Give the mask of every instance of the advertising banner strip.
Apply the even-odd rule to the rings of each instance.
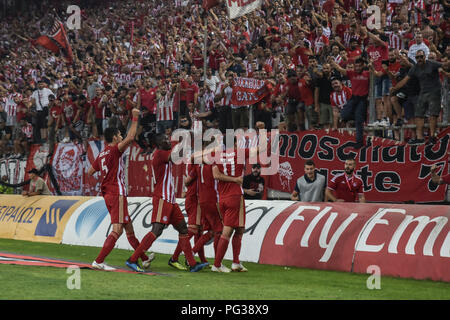
[[[450,271],[448,267],[450,260],[450,229],[448,221],[450,217],[450,208],[445,206],[330,203],[329,203],[296,203],[282,211],[272,222],[263,240],[259,262],[265,264],[285,265],[317,269],[333,270],[362,273],[366,273],[369,267],[375,265],[380,268],[382,275],[386,275],[411,278],[450,281]]]
[[[288,201],[275,201],[247,200],[246,205],[246,226],[242,241],[240,260],[268,264],[350,272],[365,273],[370,266],[375,265],[380,268],[382,275],[445,281],[450,282],[450,271],[448,267],[450,256],[450,207],[435,205],[356,204],[352,203],[308,203]],[[71,216],[66,226],[62,240],[63,243],[101,247],[111,230],[110,218],[102,198],[98,197],[90,199],[79,206]],[[151,229],[152,199],[145,197],[129,197],[128,203],[129,212],[137,238],[142,239]],[[170,225],[149,249],[154,252],[168,254],[172,254],[178,241],[178,234]],[[126,238],[121,236],[116,244],[117,248],[132,250]],[[214,258],[213,243],[208,243],[205,247],[206,258]],[[186,219],[184,199],[176,199]],[[230,245],[224,259],[233,259]]]
[[[40,196],[26,197],[19,195],[0,195],[0,237],[13,239],[35,241],[46,242],[61,243],[63,233],[67,222],[72,214],[78,206],[89,199],[89,197]]]

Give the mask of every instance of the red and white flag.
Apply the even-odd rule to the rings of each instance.
[[[226,0],[229,16],[230,19],[238,18],[255,10],[261,8],[261,7],[263,0]]]
[[[49,37],[54,40],[54,41],[58,46],[70,64],[73,62],[73,55],[72,50],[67,37],[66,31],[65,31],[63,23],[56,19],[55,18],[55,22],[53,26],[50,34]]]

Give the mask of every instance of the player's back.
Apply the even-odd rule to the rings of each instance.
[[[111,146],[107,145],[104,150],[100,153],[94,162],[93,166],[96,171],[101,171],[103,178],[101,186],[101,190],[103,195],[107,194],[114,195],[127,195],[124,179],[124,162],[122,158],[123,153],[118,150],[118,145]]]
[[[202,164],[196,167],[197,173],[197,180],[199,180],[198,189],[198,195],[199,203],[212,202],[217,202],[218,198],[218,181],[214,179],[213,175],[212,170],[213,165],[209,164]]]
[[[153,197],[158,197],[162,199],[171,203],[175,203],[175,197],[174,180],[172,168],[172,163],[169,159],[170,154],[171,150],[156,149],[151,156],[151,162],[153,185],[154,183]]]
[[[221,163],[217,165],[220,172],[228,176],[234,177],[238,177],[242,176],[244,172],[245,160],[248,156],[248,149],[245,149],[245,153],[243,158],[241,159],[241,154],[235,149],[226,149],[222,154],[221,159]],[[243,195],[243,189],[239,184],[232,182],[219,181],[218,185],[218,189],[220,198],[225,198],[230,196]]]
[[[186,194],[185,196],[186,200],[197,201],[198,199],[198,193],[199,183],[198,179],[197,170],[198,165],[196,164],[186,164],[186,176],[189,176],[194,179],[190,185],[186,187]]]

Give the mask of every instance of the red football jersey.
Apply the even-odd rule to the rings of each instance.
[[[328,188],[334,191],[337,199],[342,199],[346,202],[359,202],[359,195],[363,193],[363,182],[360,178],[353,174],[349,179],[345,173],[341,173],[334,176],[330,181],[328,185]]]
[[[127,196],[127,190],[124,181],[124,161],[122,157],[123,153],[119,151],[117,143],[116,145],[112,146],[107,145],[104,150],[100,153],[94,162],[92,166],[97,171],[101,171],[103,178],[101,188],[102,195],[108,194],[111,195],[120,195]]]
[[[174,180],[172,168],[173,164],[169,159],[172,150],[166,150],[156,149],[151,156],[152,164],[151,164],[154,189],[153,192],[153,197],[158,197],[170,203],[175,203],[175,195]]]
[[[220,172],[228,176],[234,177],[238,177],[244,175],[245,161],[249,155],[249,149],[245,149],[245,159],[238,159],[240,155],[236,149],[228,149],[223,152],[221,158],[221,163],[216,165]],[[243,195],[243,191],[242,187],[238,184],[233,182],[229,182],[219,181],[218,186],[218,191],[220,199],[226,198],[230,196]]]
[[[185,197],[186,200],[197,201],[198,197],[197,196],[198,186],[198,182],[197,169],[198,165],[194,164],[186,164],[186,175],[189,176],[195,180],[188,186],[187,185],[187,189]]]
[[[198,198],[200,204],[209,202],[214,203],[218,202],[218,181],[214,179],[213,175],[212,170],[213,165],[207,164],[202,164],[197,166],[196,170],[197,180],[199,181],[198,190]]]

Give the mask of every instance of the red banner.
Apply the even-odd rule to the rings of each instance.
[[[351,156],[355,158],[357,163],[356,174],[364,181],[364,190],[367,201],[376,202],[424,202],[445,201],[446,185],[437,186],[431,182],[430,166],[437,163],[441,172],[447,173],[450,135],[450,127],[438,135],[438,142],[434,145],[411,145],[381,138],[373,138],[369,145],[358,150],[354,149],[354,136],[345,132],[319,130],[280,134],[280,148],[279,169],[276,175],[268,176],[268,187],[275,190],[291,193],[294,189],[297,179],[304,174],[304,162],[310,158],[314,161],[317,169],[329,180],[337,173],[343,172],[346,157]]]
[[[450,281],[450,271],[448,267],[450,260],[450,230],[449,226],[450,210],[449,206],[393,205],[380,204],[308,203],[297,202],[277,215],[266,232],[260,252],[259,263],[361,273],[368,273],[373,266],[377,267],[381,275],[397,276],[420,279],[429,279],[443,281]]]
[[[265,85],[265,81],[261,80],[248,78],[236,77],[233,81],[232,92],[231,103],[236,106],[246,106],[255,104],[262,100],[268,93],[267,87]]]
[[[54,153],[52,159],[52,168],[54,176],[59,186],[62,195],[83,195],[83,171],[84,165],[82,160],[83,148],[82,144],[68,143],[60,143],[56,144]],[[53,187],[49,190],[53,191]]]

